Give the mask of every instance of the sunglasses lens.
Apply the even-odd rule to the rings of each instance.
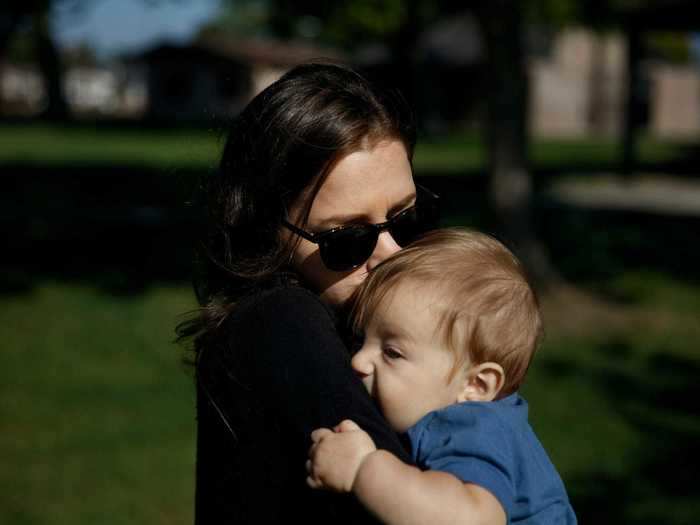
[[[377,225],[355,225],[341,228],[323,235],[318,241],[321,257],[325,266],[329,269],[335,271],[347,271],[355,268],[367,261],[372,254],[376,246],[379,234]],[[422,234],[438,227],[439,213],[435,194],[420,195],[415,206],[400,213],[389,221],[388,230],[398,245],[403,247],[409,244]]]
[[[438,220],[437,207],[429,205],[420,205],[420,204],[398,215],[390,228],[390,232],[395,241],[401,246],[404,247],[409,244],[422,234],[437,227]]]
[[[321,256],[326,267],[335,271],[346,271],[354,268],[365,262],[371,255],[376,245],[377,239],[377,232],[370,227],[357,226],[344,228],[329,234],[319,243]]]

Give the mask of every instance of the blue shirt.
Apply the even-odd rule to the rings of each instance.
[[[508,523],[531,524],[576,524],[576,518],[567,496],[562,480],[528,422],[528,404],[519,394],[515,393],[500,400],[489,402],[467,402],[455,404],[428,414],[407,431],[411,442],[413,458],[418,466],[424,469],[448,472],[465,482],[476,484],[490,491],[500,502],[506,512]]]

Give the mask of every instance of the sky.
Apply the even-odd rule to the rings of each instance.
[[[74,47],[84,42],[94,49],[98,57],[107,58],[116,54],[134,52],[161,41],[178,42],[185,42],[193,37],[202,24],[211,19],[217,11],[220,0],[93,0],[84,4],[88,6],[82,13],[74,14],[57,8],[52,14],[52,30],[60,47]]]

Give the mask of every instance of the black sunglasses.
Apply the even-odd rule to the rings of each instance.
[[[416,204],[398,213],[385,222],[376,224],[353,224],[337,227],[318,233],[308,233],[287,221],[283,221],[284,226],[306,240],[319,245],[321,259],[327,268],[334,271],[347,271],[358,267],[370,258],[377,244],[379,235],[383,231],[388,230],[398,245],[404,247],[422,234],[437,227],[439,216],[438,204],[439,196],[422,186],[417,186]]]

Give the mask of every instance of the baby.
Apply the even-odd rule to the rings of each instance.
[[[561,479],[529,424],[527,403],[518,393],[542,333],[542,325],[537,300],[517,259],[500,243],[487,235],[455,229],[434,231],[378,266],[360,287],[352,313],[353,327],[365,340],[351,363],[393,429],[408,436],[416,469],[383,450],[377,450],[370,436],[349,419],[332,429],[315,429],[307,465],[307,483],[314,488],[354,493],[361,503],[386,524],[494,523],[575,524],[576,519]]]

